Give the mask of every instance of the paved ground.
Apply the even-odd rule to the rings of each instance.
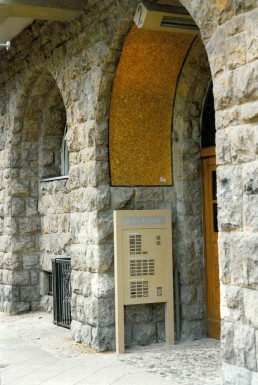
[[[169,348],[163,345],[157,345],[146,348],[138,348],[118,356],[113,353],[96,353],[74,342],[70,336],[70,331],[53,325],[51,316],[44,313],[32,313],[18,316],[10,317],[0,312],[0,385],[118,385],[220,385],[220,352],[219,343],[210,339],[179,344]]]

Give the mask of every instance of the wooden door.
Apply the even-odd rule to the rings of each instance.
[[[205,242],[206,287],[206,297],[207,319],[208,335],[213,338],[220,339],[220,292],[219,271],[218,248],[218,232],[217,209],[217,196],[216,173],[216,160],[214,156],[215,150],[214,148],[207,151],[203,151],[202,165],[203,171],[203,182],[204,204],[204,220]]]

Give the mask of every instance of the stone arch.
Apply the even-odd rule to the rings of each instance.
[[[189,52],[179,77],[174,105],[173,124],[173,156],[174,184],[177,196],[177,213],[175,246],[176,266],[176,274],[179,274],[181,304],[180,308],[181,318],[181,335],[183,339],[206,335],[204,292],[204,267],[203,244],[202,211],[202,187],[200,153],[201,143],[201,117],[203,105],[207,89],[210,83],[211,75],[205,48],[199,36],[193,44]]]
[[[181,308],[182,323],[181,338],[190,339],[200,338],[206,335],[204,302],[203,273],[203,257],[202,220],[201,203],[198,203],[197,208],[193,208],[193,202],[187,201],[187,181],[182,180],[186,177],[187,169],[180,177],[180,168],[186,165],[187,160],[193,155],[192,169],[188,171],[188,177],[191,181],[191,171],[195,174],[191,182],[195,190],[195,195],[201,196],[200,161],[199,157],[200,145],[200,117],[202,105],[207,86],[211,76],[209,68],[207,55],[200,36],[192,46],[181,74],[176,96],[175,107],[174,127],[173,142],[177,141],[173,147],[174,152],[179,152],[179,139],[182,146],[178,160],[174,154],[175,168],[175,187],[111,187],[111,209],[158,209],[171,208],[173,217],[173,239],[174,255],[178,254],[178,262],[183,273],[183,285],[181,286],[180,299],[183,304]],[[129,306],[126,310],[126,332],[127,344],[141,343],[146,344],[161,340],[164,336],[164,309],[160,306],[147,305],[143,308]],[[116,63],[120,56],[126,36],[132,25],[133,10],[128,10],[127,27],[123,26],[122,30],[118,28],[110,46],[110,54]],[[183,221],[190,216],[192,237],[186,245],[180,244],[180,238],[184,232]],[[191,260],[192,273],[184,266],[183,257],[185,250]],[[193,117],[191,124],[179,118],[179,113],[186,118]],[[146,333],[142,334],[141,325],[146,321]],[[107,98],[111,98],[111,86],[107,94]],[[192,64],[194,75],[191,80],[191,68]],[[133,319],[137,319],[136,325],[132,327]],[[187,153],[188,149],[193,148],[194,143],[195,149]],[[195,87],[193,82],[198,82],[199,86]],[[105,83],[105,73],[101,81]],[[179,159],[184,162],[179,167]],[[181,131],[176,139],[177,130]],[[110,219],[111,221],[112,210],[110,210]],[[187,312],[189,305],[191,312]],[[198,239],[193,240],[196,234]],[[113,76],[116,68],[114,65],[114,69]],[[191,215],[187,213],[193,211]]]
[[[53,184],[41,183],[46,177],[60,177],[61,156],[60,151],[66,120],[66,111],[60,91],[51,73],[42,69],[34,72],[27,81],[19,97],[16,110],[17,114],[14,119],[10,156],[11,171],[10,190],[11,219],[12,225],[12,258],[17,262],[12,273],[13,291],[17,294],[11,311],[14,313],[39,309],[42,296],[48,292],[45,284],[47,278],[40,271],[51,272],[51,257],[56,253],[52,243],[42,242],[42,238],[45,239],[45,235],[58,230],[51,230],[46,207],[51,207],[51,196],[53,205],[57,204],[54,195]],[[49,258],[45,261],[46,253]]]

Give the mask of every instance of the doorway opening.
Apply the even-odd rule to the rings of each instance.
[[[217,207],[217,194],[216,171],[215,140],[215,116],[212,83],[209,87],[205,100],[202,117],[202,132],[201,141],[202,147],[201,151],[202,165],[203,191],[203,215],[204,237],[205,270],[206,298],[207,331],[209,337],[220,339],[220,291],[219,270],[218,247],[218,230]]]

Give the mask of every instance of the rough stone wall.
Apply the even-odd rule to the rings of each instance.
[[[38,178],[26,179],[15,177],[15,162],[17,149],[10,144],[22,143],[16,128],[25,116],[21,101],[26,93],[33,77],[36,83],[36,74],[43,69],[51,73],[61,93],[66,110],[68,127],[67,137],[70,154],[70,167],[66,209],[70,219],[69,238],[69,253],[72,259],[73,277],[73,332],[75,337],[92,346],[101,349],[113,347],[114,315],[112,302],[114,297],[113,274],[112,221],[111,208],[126,207],[130,199],[125,191],[120,190],[118,195],[125,194],[124,198],[117,199],[117,192],[109,188],[108,155],[108,114],[112,81],[123,42],[132,22],[132,17],[137,1],[107,1],[100,1],[79,20],[65,24],[36,22],[16,39],[9,54],[1,52],[0,91],[0,246],[0,285],[1,309],[12,312],[14,304],[23,302],[21,296],[23,283],[12,284],[21,270],[31,274],[21,273],[31,280],[33,271],[37,276],[39,267],[23,267],[27,251],[32,254],[42,227],[37,218],[33,236],[19,237],[20,233],[16,231],[13,204],[16,198],[26,198],[27,190],[39,191],[34,186]],[[257,383],[257,301],[257,223],[256,206],[257,194],[256,177],[258,165],[257,160],[257,39],[257,0],[237,1],[181,0],[199,26],[207,51],[213,79],[216,108],[219,213],[219,243],[221,290],[223,385],[236,384],[253,385]],[[23,248],[18,242],[26,240],[26,246],[21,260],[14,250]],[[57,192],[64,189],[64,182],[54,182],[51,187]],[[139,196],[138,189],[132,189],[129,196]],[[172,197],[165,205],[174,205],[176,199]],[[126,321],[136,316],[133,308]],[[142,206],[133,197],[134,207]],[[158,189],[158,193],[164,200],[165,193]],[[34,205],[35,216],[40,215]],[[28,198],[26,210],[30,210]],[[40,249],[37,245],[36,251],[40,254]],[[163,322],[162,315],[158,322]]]
[[[131,26],[136,3],[107,1],[92,9],[78,21],[64,24],[36,22],[14,41],[12,50],[2,63],[1,85],[8,84],[8,90],[12,96],[13,116],[7,116],[9,123],[7,131],[10,136],[10,142],[5,141],[10,161],[9,170],[10,176],[4,192],[10,201],[11,209],[5,204],[6,216],[12,223],[18,222],[18,229],[12,227],[9,253],[2,254],[1,264],[6,270],[2,270],[2,289],[1,306],[5,311],[16,312],[38,308],[39,302],[47,310],[51,310],[51,300],[47,295],[47,272],[51,272],[51,258],[61,256],[72,257],[72,286],[73,290],[72,307],[72,332],[75,338],[98,349],[114,348],[114,284],[113,261],[113,210],[125,208],[139,209],[172,208],[174,224],[184,216],[182,206],[177,205],[175,188],[110,188],[108,156],[108,119],[112,82],[124,40]],[[162,340],[164,336],[164,307],[159,305],[126,307],[126,344],[143,344]],[[203,299],[201,294],[203,277],[199,275],[198,282],[190,282],[188,275],[194,274],[195,266],[192,272],[181,272],[182,285],[187,284],[182,294],[182,316],[187,319],[183,334],[184,338],[196,338],[204,333]],[[68,126],[67,139],[70,157],[69,179],[41,182],[41,177],[59,176],[59,148],[65,119]],[[199,161],[197,151],[195,163],[197,183],[195,188],[196,194],[200,194]],[[188,217],[199,216],[198,222],[193,221],[191,227],[201,226],[200,209],[197,213],[188,213]],[[202,262],[202,251],[195,246],[199,266]],[[181,246],[175,241],[175,260]],[[12,298],[5,294],[8,289],[16,295]],[[199,130],[194,128],[194,135],[199,141]],[[193,111],[188,107],[188,116],[193,116]],[[193,58],[190,66],[198,67]],[[192,311],[185,311],[189,303]],[[95,34],[97,18],[99,29]],[[193,320],[196,326],[188,327]],[[177,151],[175,161],[181,156]],[[200,112],[200,97],[199,103],[197,116]],[[193,287],[195,293],[189,294]],[[178,175],[178,184],[182,175]],[[174,238],[179,238],[175,231]],[[5,227],[3,234],[8,233]],[[188,249],[192,246],[189,240]],[[185,194],[184,187],[180,191]],[[109,11],[108,19],[106,6]]]
[[[222,349],[222,385],[242,384],[247,385],[253,385],[258,382],[257,315],[258,308],[257,277],[257,240],[256,201],[257,197],[256,184],[257,156],[257,86],[257,20],[258,16],[257,1],[253,0],[239,1],[204,1],[192,2],[188,0],[181,0],[190,12],[200,28],[205,44],[213,78],[217,128],[216,147],[218,170],[217,174],[218,192],[219,248],[221,291],[221,307],[222,329],[221,337]]]
[[[206,45],[210,62],[213,77],[216,115],[217,134],[216,138],[218,171],[217,175],[219,214],[219,248],[221,289],[222,347],[222,365],[223,385],[236,384],[255,385],[258,380],[257,317],[258,313],[257,226],[257,130],[257,70],[258,66],[257,57],[257,23],[258,15],[257,2],[249,0],[244,2],[229,2],[220,15],[218,28]]]
[[[0,265],[1,269],[0,280],[1,309],[13,313],[38,308],[40,300],[46,311],[52,307],[46,295],[46,277],[43,272],[51,271],[50,261],[52,257],[65,255],[72,258],[72,285],[73,289],[72,316],[84,326],[84,342],[98,349],[105,349],[115,346],[108,333],[110,325],[114,330],[114,306],[110,306],[114,299],[113,273],[112,219],[103,217],[102,211],[108,209],[110,202],[108,152],[108,127],[109,97],[116,62],[120,52],[110,51],[108,44],[115,46],[118,42],[114,37],[114,32],[124,16],[122,10],[123,6],[131,9],[131,2],[100,1],[97,8],[89,6],[86,14],[74,22],[64,23],[36,22],[14,40],[12,50],[8,53],[2,52],[1,69],[1,146],[1,208],[2,228]],[[59,151],[63,111],[54,102],[61,94],[68,127],[67,138],[70,157],[69,179],[41,182],[41,177],[58,175]],[[127,35],[128,25],[120,27],[120,34]],[[44,93],[46,89],[51,96],[52,103]]]
[[[201,145],[201,115],[206,94],[211,78],[209,66],[204,46],[199,36],[193,44],[183,67],[179,78],[173,113],[174,118],[173,125],[173,155],[174,187],[176,195],[176,220],[174,226],[174,256],[180,280],[181,333],[181,339],[200,338],[207,334],[205,314],[205,290],[204,286],[205,272],[203,248],[202,188],[200,151]]]

